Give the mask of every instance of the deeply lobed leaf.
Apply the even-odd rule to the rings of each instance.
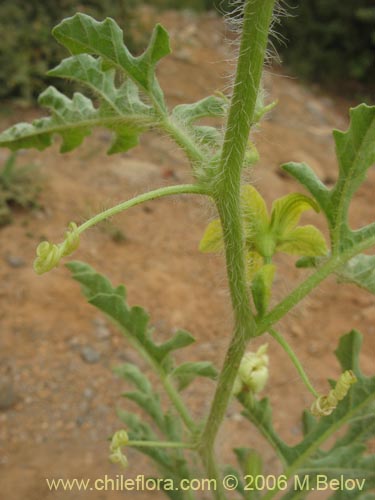
[[[9,148],[14,151],[24,148],[35,148],[39,150],[43,150],[52,144],[52,138],[54,134],[60,134],[62,138],[61,152],[67,152],[72,150],[80,145],[85,137],[91,133],[92,127],[98,125],[100,121],[98,110],[94,108],[92,101],[79,93],[75,93],[72,99],[69,99],[53,87],[49,87],[39,96],[39,103],[51,110],[52,114],[51,118],[43,118],[35,120],[32,124],[24,123],[20,123],[12,127],[0,134],[0,146]]]
[[[311,169],[305,163],[288,163],[282,167],[301,183],[313,196],[326,216],[330,229],[332,245],[335,252],[341,252],[363,239],[363,233],[351,231],[348,226],[348,211],[350,203],[356,191],[365,178],[368,170],[375,162],[375,106],[369,106],[362,104],[350,111],[351,122],[347,132],[334,131],[334,136],[339,167],[339,174],[337,182],[332,189],[328,190]]]
[[[126,290],[124,286],[114,288],[108,279],[98,273],[90,266],[81,262],[71,262],[66,265],[71,270],[73,278],[81,284],[83,292],[89,302],[103,312],[120,327],[125,336],[127,336],[132,343],[136,343],[139,348],[154,362],[166,369],[170,369],[171,364],[169,358],[169,354],[173,351],[187,346],[194,342],[194,338],[188,332],[181,330],[177,331],[173,337],[162,344],[157,344],[153,341],[152,334],[152,330],[149,325],[149,316],[143,308],[137,306],[129,307],[126,301]]]
[[[178,390],[181,391],[190,385],[191,382],[197,377],[204,377],[212,379],[216,379],[218,373],[216,369],[211,362],[200,361],[202,362],[187,362],[180,365],[172,371],[171,376],[177,384]]]
[[[148,94],[152,97],[161,109],[165,108],[164,100],[162,92],[155,76],[155,67],[158,61],[170,53],[169,36],[165,29],[160,24],[154,28],[149,45],[143,54],[137,57],[131,55],[124,43],[122,30],[113,19],[108,18],[100,23],[84,13],[78,13],[72,17],[65,19],[53,29],[53,36],[73,54],[93,54],[102,58],[107,64],[123,72],[135,82]]]
[[[102,101],[103,105],[98,108],[94,107],[92,101],[80,93],[75,93],[71,100],[53,87],[49,87],[39,98],[39,103],[51,110],[51,117],[34,120],[32,124],[24,123],[17,124],[0,134],[0,147],[7,147],[13,150],[32,148],[43,150],[51,145],[55,134],[62,137],[61,153],[69,152],[81,145],[84,138],[89,135],[94,127],[100,126],[105,127],[114,132],[115,138],[108,152],[113,153],[127,150],[138,144],[138,138],[141,133],[154,123],[154,118],[150,110],[143,105],[141,110],[141,101],[135,99],[135,92],[130,83],[126,83],[118,90],[112,85],[112,93],[108,93]],[[107,80],[104,84],[113,79],[113,72],[109,71],[110,75],[103,75]],[[125,97],[130,95],[134,98],[127,107]],[[122,102],[122,108],[115,107],[118,100]]]
[[[336,272],[339,282],[350,283],[356,284],[358,286],[365,289],[375,295],[375,256],[371,255],[360,254],[348,261],[346,265],[342,267]]]

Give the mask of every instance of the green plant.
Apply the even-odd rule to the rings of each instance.
[[[329,2],[322,0],[311,0],[307,2],[301,1],[294,3],[292,15],[286,18],[282,28],[282,32],[286,39],[286,44],[280,46],[280,50],[286,63],[300,76],[312,80],[335,85],[339,82],[342,86],[353,80],[372,86],[375,75],[374,65],[375,61],[375,7],[372,0],[333,0]]]
[[[330,274],[375,293],[375,256],[362,254],[375,245],[375,223],[353,230],[347,222],[350,202],[375,160],[375,108],[363,104],[351,111],[351,122],[347,132],[334,131],[339,166],[338,181],[332,189],[328,189],[306,164],[289,163],[282,167],[305,187],[311,196],[295,193],[274,200],[270,214],[261,195],[251,186],[242,184],[243,170],[256,164],[259,156],[248,134],[272,106],[263,104],[261,82],[264,59],[275,0],[246,0],[242,14],[243,26],[233,93],[230,101],[219,93],[192,104],[180,105],[169,111],[155,73],[155,65],[170,52],[168,35],[162,26],[156,25],[146,52],[134,58],[124,45],[122,31],[111,18],[99,23],[83,13],[62,21],[53,31],[55,38],[73,54],[48,74],[77,81],[96,95],[97,105],[78,92],[71,100],[50,86],[40,97],[40,104],[51,109],[51,117],[17,125],[0,134],[0,145],[14,150],[32,147],[42,150],[51,145],[55,133],[62,137],[61,153],[78,147],[94,126],[100,125],[112,130],[114,137],[109,154],[123,152],[136,145],[141,134],[150,129],[166,134],[184,150],[191,163],[195,178],[194,184],[168,186],[137,196],[101,213],[79,226],[71,223],[62,244],[43,242],[38,246],[34,268],[39,275],[50,270],[78,247],[81,234],[90,227],[120,212],[150,200],[170,195],[191,194],[209,197],[216,206],[219,218],[208,226],[200,245],[202,252],[224,251],[234,319],[233,334],[223,366],[219,372],[208,362],[187,362],[176,366],[172,353],[195,342],[192,334],[179,329],[171,339],[159,345],[154,339],[148,315],[143,308],[128,306],[125,286],[116,287],[86,263],[70,262],[67,266],[80,284],[88,302],[102,311],[116,323],[129,343],[140,352],[158,376],[170,403],[167,411],[148,378],[133,364],[124,364],[115,371],[135,385],[135,390],[125,395],[140,406],[153,422],[153,427],[133,413],[120,411],[119,415],[127,429],[113,435],[110,447],[112,461],[127,465],[123,447],[131,446],[146,454],[156,462],[164,479],[164,491],[173,499],[195,498],[194,491],[170,488],[192,478],[198,473],[190,458],[194,453],[200,457],[206,476],[215,482],[214,495],[218,500],[227,498],[228,483],[223,482],[223,470],[214,452],[214,445],[231,399],[236,396],[244,408],[244,413],[275,450],[284,469],[281,475],[263,486],[254,482],[263,472],[261,454],[250,447],[235,450],[241,470],[227,468],[239,494],[247,499],[275,497],[281,489],[285,498],[304,498],[319,483],[322,473],[328,479],[355,477],[358,481],[356,491],[337,491],[333,499],[374,499],[371,489],[375,484],[374,466],[375,456],[366,453],[366,443],[375,433],[373,413],[375,394],[375,377],[366,377],[359,368],[361,334],[354,330],[342,337],[336,352],[343,373],[327,395],[318,395],[299,360],[275,325]],[[303,414],[304,437],[298,445],[290,446],[282,440],[273,427],[270,402],[257,396],[267,382],[269,359],[264,345],[255,353],[245,353],[248,343],[267,331],[285,349],[313,398],[311,411]],[[274,256],[278,251],[300,257],[297,265],[314,268],[308,277],[270,310],[269,303],[276,267]],[[180,393],[199,376],[216,379],[217,383],[209,413],[202,422],[196,423]],[[327,220],[330,237],[330,249],[321,233],[313,226],[299,226],[301,213],[311,209],[321,211]],[[227,121],[224,130],[198,123],[204,117],[221,117]],[[121,84],[115,84],[117,74],[121,74]]]
[[[0,170],[0,226],[7,224],[12,221],[12,210],[18,207],[30,209],[38,207],[37,198],[40,188],[33,175],[36,166],[32,164],[21,166],[16,164],[17,157],[17,153],[11,153]]]

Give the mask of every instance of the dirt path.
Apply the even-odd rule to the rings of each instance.
[[[123,381],[114,378],[110,368],[124,361],[139,361],[114,328],[86,303],[64,267],[40,278],[35,277],[31,267],[36,245],[43,236],[59,242],[66,224],[72,220],[79,222],[97,211],[150,188],[191,180],[185,160],[176,147],[164,139],[153,135],[144,136],[141,146],[126,154],[109,158],[105,154],[109,139],[106,133],[97,132],[77,151],[60,157],[57,147],[42,154],[27,151],[21,159],[40,162],[44,186],[41,199],[44,210],[29,214],[18,214],[13,224],[1,229],[0,299],[0,351],[2,380],[12,385],[16,401],[6,410],[0,411],[0,484],[5,500],[77,499],[108,500],[122,497],[120,492],[48,492],[44,477],[85,478],[114,477],[122,471],[107,462],[107,437],[122,426],[115,414],[115,406],[130,407],[120,396],[126,387]],[[222,257],[200,255],[196,248],[213,209],[195,197],[159,200],[116,217],[111,223],[87,233],[75,258],[88,262],[116,283],[126,283],[130,303],[142,305],[148,309],[160,339],[166,339],[176,327],[188,329],[197,337],[196,345],[186,350],[185,360],[210,360],[220,366],[230,336],[231,322]],[[347,116],[341,113],[331,98],[317,96],[294,80],[271,70],[264,79],[270,99],[279,99],[279,105],[262,126],[262,134],[255,135],[261,154],[260,164],[250,176],[270,204],[276,197],[299,189],[295,182],[281,174],[279,165],[286,161],[307,161],[328,183],[335,180],[336,168],[331,129],[347,127]],[[333,353],[340,336],[355,327],[364,333],[363,369],[367,374],[374,370],[375,303],[371,296],[351,286],[337,287],[331,278],[298,307],[279,327],[303,361],[315,385],[325,391],[327,377],[337,378],[339,369]],[[220,20],[210,17],[178,16],[170,12],[161,19],[171,32],[175,54],[161,64],[159,74],[170,105],[193,101],[227,85],[229,49],[223,43],[224,30]],[[274,405],[276,427],[289,442],[294,442],[301,433],[299,415],[312,401],[285,355],[268,337],[272,377],[266,391]],[[268,472],[278,472],[277,460],[241,417],[239,406],[232,404],[223,434],[233,437],[232,445],[261,446],[266,452]],[[375,169],[371,169],[365,186],[360,189],[351,216],[352,226],[357,227],[374,220]],[[212,391],[211,383],[201,382],[185,392],[197,419],[207,409]],[[280,299],[302,276],[288,259],[282,259],[274,301]],[[129,451],[129,477],[152,470],[148,462],[135,452]],[[227,463],[234,460],[226,438],[217,448]],[[312,221],[325,231],[324,218],[308,214],[303,220]],[[17,115],[2,120],[1,129],[21,117]],[[135,498],[148,499],[152,496],[141,492]],[[254,348],[264,342],[263,338],[254,343]]]

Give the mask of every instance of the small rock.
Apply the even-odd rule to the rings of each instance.
[[[312,99],[311,99],[305,103],[306,108],[319,122],[323,124],[327,122],[325,108],[319,101],[316,101]]]
[[[14,255],[8,255],[5,259],[9,266],[13,268],[20,268],[25,266],[26,264],[26,263],[21,257]]]
[[[304,332],[303,328],[299,325],[297,324],[293,324],[291,327],[291,331],[292,335],[298,338],[299,338],[303,337],[304,333]]]
[[[100,359],[100,353],[98,352],[90,346],[83,346],[81,350],[81,358],[86,362],[92,364],[97,363]]]
[[[189,63],[193,62],[193,56],[191,50],[190,50],[185,47],[179,49],[174,52],[174,57],[180,61]]]
[[[90,400],[94,397],[95,393],[95,392],[92,388],[88,387],[84,389],[83,395],[85,399]]]
[[[78,427],[82,426],[85,421],[85,418],[82,416],[78,416],[76,419],[76,424]]]
[[[335,103],[334,100],[329,97],[325,96],[327,97],[320,97],[320,101],[323,106],[326,107],[333,108]]]
[[[308,346],[307,351],[312,355],[316,355],[318,352],[318,348],[316,343],[315,342],[311,342]]]
[[[233,421],[237,422],[241,422],[244,418],[240,413],[237,412],[232,415],[232,417]]]
[[[108,415],[111,411],[111,409],[106,405],[98,405],[96,409],[98,415],[103,416]]]
[[[17,399],[12,380],[11,380],[10,376],[5,375],[0,378],[0,410],[5,410],[11,408],[15,404]]]
[[[90,404],[87,400],[83,400],[79,403],[78,408],[79,410],[82,415],[87,413]]]
[[[133,364],[137,366],[141,369],[145,369],[146,368],[146,364],[145,363],[138,353],[132,350],[127,350],[126,352],[122,351],[117,351],[117,358],[121,361],[125,361],[125,362]]]
[[[105,142],[111,142],[113,138],[112,134],[111,133],[106,131],[102,131],[102,132],[98,134],[98,137],[100,141]]]
[[[366,320],[374,324],[375,322],[375,304],[372,305],[362,310],[362,317]]]
[[[142,208],[142,210],[146,213],[153,213],[154,211],[154,209],[147,205],[143,205]]]
[[[125,181],[130,187],[139,187],[147,185],[160,179],[161,174],[158,166],[152,163],[132,158],[124,158],[116,161],[110,168],[111,173],[120,180]]]
[[[68,343],[69,347],[75,350],[80,347],[80,339],[77,337],[73,337],[69,339],[67,343]]]
[[[105,322],[101,318],[97,318],[93,321],[94,325],[96,338],[99,340],[106,340],[111,337],[111,333]]]

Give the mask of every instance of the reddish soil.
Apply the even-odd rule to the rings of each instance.
[[[151,134],[144,137],[140,146],[126,154],[110,157],[105,154],[109,141],[107,133],[98,131],[77,151],[61,156],[57,146],[43,153],[24,152],[20,162],[38,162],[43,179],[43,189],[39,200],[44,209],[29,213],[17,213],[13,224],[1,229],[0,294],[1,298],[0,375],[12,385],[17,401],[6,410],[0,411],[0,472],[1,496],[7,500],[75,499],[108,500],[122,497],[120,492],[48,492],[44,478],[94,478],[123,473],[119,468],[108,463],[108,436],[122,426],[115,413],[116,406],[135,409],[120,396],[128,386],[112,374],[111,369],[125,360],[138,362],[144,371],[149,370],[128,347],[117,330],[84,300],[77,285],[63,266],[39,278],[31,270],[36,246],[42,237],[58,243],[69,220],[81,221],[100,210],[148,189],[191,180],[189,168],[182,154],[168,140]],[[209,360],[220,366],[231,335],[231,313],[222,257],[202,255],[196,250],[207,222],[214,214],[212,207],[193,195],[156,201],[115,217],[111,222],[86,233],[74,257],[89,263],[117,284],[126,283],[130,304],[142,304],[150,313],[157,338],[166,339],[176,327],[186,328],[197,337],[196,344],[179,355],[180,360]],[[279,99],[279,104],[262,125],[255,137],[262,159],[249,177],[261,191],[269,204],[278,196],[301,189],[292,179],[282,174],[280,164],[291,160],[308,162],[325,181],[334,182],[337,172],[331,129],[347,127],[348,117],[341,103],[301,85],[298,81],[270,69],[265,77],[265,86],[270,99]],[[364,334],[364,345],[361,363],[366,374],[374,371],[375,302],[371,295],[353,286],[338,286],[331,277],[277,326],[300,356],[314,384],[323,392],[328,389],[327,378],[338,378],[339,367],[333,352],[341,335],[356,327]],[[169,103],[192,102],[228,85],[231,50],[224,42],[224,27],[218,18],[166,13],[161,20],[170,29],[174,54],[160,64],[159,75]],[[286,355],[268,335],[253,343],[252,349],[265,342],[269,343],[271,377],[264,393],[272,399],[276,428],[289,443],[296,442],[301,433],[300,414],[313,401]],[[233,402],[221,433],[217,450],[223,462],[233,463],[232,446],[258,447],[264,451],[267,473],[280,472],[275,455],[243,418],[238,405]],[[371,169],[366,184],[359,190],[351,214],[352,227],[359,227],[374,220],[375,169]],[[273,301],[279,301],[306,273],[295,268],[291,258],[281,258]],[[197,420],[208,409],[214,387],[212,383],[203,381],[193,384],[186,392],[186,398]],[[131,464],[125,475],[133,477],[140,473],[153,474],[153,466],[134,450],[126,452]],[[38,111],[16,112],[1,119],[1,130],[19,120],[30,120]],[[82,358],[82,349],[89,346],[100,359],[90,364]],[[323,216],[307,213],[303,221],[316,223],[326,233]],[[135,496],[140,499],[159,498],[158,494],[138,492]],[[116,242],[116,233],[123,236],[124,241]],[[13,267],[14,257],[19,258],[18,267]]]

